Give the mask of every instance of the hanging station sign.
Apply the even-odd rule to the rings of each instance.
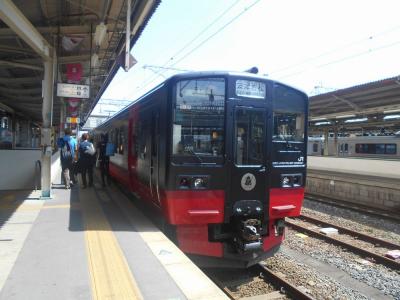
[[[59,97],[63,97],[84,98],[89,98],[89,94],[90,89],[89,85],[68,84],[64,83],[58,83],[57,86],[57,96]]]
[[[74,117],[67,117],[66,119],[66,123],[75,124],[80,123],[80,118]]]

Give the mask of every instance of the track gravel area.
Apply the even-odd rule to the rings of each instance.
[[[294,285],[302,287],[302,289],[316,299],[325,299],[329,300],[338,299],[342,300],[347,299],[368,299],[367,297],[354,290],[345,287],[331,278],[323,275],[316,270],[307,265],[302,263],[287,255],[279,252],[277,255],[264,261],[264,265],[276,272],[280,275],[285,277],[285,279],[290,281]]]
[[[300,235],[295,231],[288,229],[286,233],[285,245],[290,248],[301,252],[321,261],[325,262],[338,268],[346,272],[353,278],[380,290],[385,294],[400,300],[400,271],[394,271],[383,266],[369,261],[362,258],[357,255],[347,251],[339,247],[311,237],[305,237],[304,235]]]
[[[305,199],[303,205],[302,212],[313,217],[357,231],[379,238],[387,240],[400,245],[400,224],[393,221],[365,214],[364,213],[337,207],[327,204]]]

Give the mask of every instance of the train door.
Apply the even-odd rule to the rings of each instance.
[[[151,155],[150,162],[150,190],[153,201],[158,205],[160,205],[159,188],[159,142],[160,138],[159,121],[159,112],[154,110],[152,114],[151,125],[151,147],[150,151]]]
[[[230,184],[231,206],[232,214],[240,217],[247,216],[261,215],[267,207],[267,172],[266,168],[267,164],[266,153],[267,122],[267,113],[265,108],[260,108],[241,106],[235,106],[233,112],[233,150],[232,148],[233,159],[231,165],[231,180]]]

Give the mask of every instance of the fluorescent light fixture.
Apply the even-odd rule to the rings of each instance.
[[[103,23],[105,22],[101,22],[100,24],[96,26],[95,34],[94,39],[96,46],[100,46],[103,42],[107,32],[107,26]]]
[[[392,119],[396,119],[400,118],[400,115],[389,115],[391,116],[386,116],[382,119],[387,120]]]
[[[351,118],[357,116],[353,114],[349,114],[351,115],[342,115],[334,117],[337,119],[346,118]]]
[[[387,110],[382,113],[386,114],[392,113],[396,113],[400,112],[400,109],[395,109],[391,110]]]
[[[368,118],[359,118],[357,119],[352,119],[344,121],[344,123],[353,123],[360,122],[364,122],[368,120]]]
[[[315,118],[311,118],[311,121],[319,121],[326,120],[326,118],[324,117],[317,117]]]
[[[325,125],[329,125],[332,123],[330,121],[327,121],[323,122],[319,122],[315,123],[316,126]]]

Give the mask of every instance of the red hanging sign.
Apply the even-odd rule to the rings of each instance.
[[[73,64],[67,64],[67,78],[68,82],[73,83],[79,83],[82,77],[82,65],[79,63],[75,63]]]

